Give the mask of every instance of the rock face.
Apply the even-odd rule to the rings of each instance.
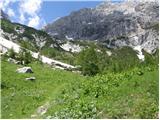
[[[61,45],[60,47],[66,51],[69,51],[74,53],[78,52],[77,53],[81,51],[83,48],[81,46],[73,44],[74,43],[68,42],[66,43]]]
[[[150,53],[154,53],[158,46],[159,37],[158,33],[159,23],[159,6],[158,2],[154,1],[142,1],[144,2],[138,1],[134,2],[132,1],[128,1],[126,2],[116,3],[104,2],[96,7],[97,8],[88,8],[82,9],[78,11],[72,12],[69,16],[63,17],[59,19],[51,24],[45,26],[44,30],[53,36],[63,40],[64,39],[72,38],[72,40],[97,40],[99,41],[108,47],[113,48],[125,46],[130,46],[134,48],[135,47],[140,45],[146,52]]]
[[[32,69],[30,68],[32,67],[22,67],[24,68],[20,68],[16,70],[16,72],[21,73],[33,73]]]

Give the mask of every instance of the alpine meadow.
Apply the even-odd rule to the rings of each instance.
[[[115,1],[110,0],[102,1],[54,1],[32,0],[13,1],[9,0],[0,1],[0,48],[1,70],[1,119],[159,119],[159,0],[119,0]]]

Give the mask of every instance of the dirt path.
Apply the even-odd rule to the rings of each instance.
[[[50,105],[49,102],[46,102],[45,104],[37,108],[36,112],[30,116],[32,117],[30,118],[39,118],[46,113]]]

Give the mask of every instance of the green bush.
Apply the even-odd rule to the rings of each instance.
[[[83,74],[86,75],[94,75],[98,73],[99,72],[98,63],[97,65],[98,61],[97,54],[94,48],[95,47],[91,47],[91,48],[86,49],[81,52],[77,58],[77,63],[83,68],[81,69]]]
[[[8,56],[11,58],[15,59],[16,58],[16,54],[14,50],[12,49],[14,48],[12,48],[8,50]]]
[[[30,51],[27,50],[23,48],[22,47],[19,53],[17,59],[22,63],[20,64],[25,64],[26,65],[32,62],[33,60],[32,56],[30,52]]]

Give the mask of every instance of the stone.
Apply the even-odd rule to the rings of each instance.
[[[16,60],[12,58],[8,58],[8,60],[7,61],[11,63],[18,64],[22,63],[21,62]]]
[[[33,81],[37,78],[33,77],[28,77],[30,78],[26,78],[25,80],[29,81]]]
[[[30,68],[32,67],[22,67],[24,68],[20,68],[16,70],[16,72],[21,73],[33,73],[32,69]]]
[[[16,60],[12,58],[8,58],[8,60],[7,61],[11,63],[15,63],[16,61]]]

